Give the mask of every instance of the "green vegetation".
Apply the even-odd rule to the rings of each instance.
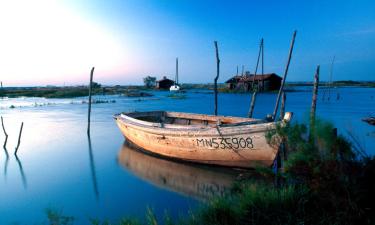
[[[88,96],[88,86],[76,86],[74,87],[35,87],[13,88],[6,88],[0,89],[0,97],[7,97],[11,98],[20,97],[34,97],[57,98],[70,98]],[[121,86],[107,87],[103,87],[99,84],[94,82],[93,85],[93,95],[109,95],[120,94],[125,96],[134,97],[142,97],[153,96],[152,94],[139,91],[142,90],[147,90],[146,88],[137,86]]]
[[[237,224],[375,224],[375,213],[373,200],[375,199],[375,157],[367,156],[354,139],[352,144],[345,137],[335,135],[332,124],[325,122],[317,121],[313,129],[309,129],[305,124],[294,124],[284,127],[278,127],[276,131],[267,133],[267,138],[270,144],[278,144],[283,140],[288,150],[287,160],[284,160],[284,169],[276,174],[271,168],[259,168],[255,170],[256,174],[235,184],[230,192],[224,197],[214,199],[208,204],[197,210],[190,212],[188,216],[177,221],[173,221],[167,215],[162,221],[158,221],[152,210],[148,209],[143,223],[138,220],[126,218],[116,223],[112,223],[108,221],[91,220],[91,224],[102,225],[117,224],[121,225],[144,224],[155,225],[160,224],[226,225]],[[253,180],[260,177],[263,179]]]
[[[185,94],[181,93],[172,93],[167,96],[168,98],[177,99],[186,99],[187,97]]]
[[[154,88],[156,85],[156,77],[146,76],[148,77],[143,78],[143,80],[145,87],[150,88]]]
[[[7,97],[11,98],[18,97],[36,97],[57,98],[68,98],[86,96],[88,95],[88,88],[86,87],[57,87],[49,88],[45,87],[42,87],[38,88],[8,88],[1,90],[0,91],[0,97]],[[94,94],[102,93],[101,92],[101,88],[98,88],[94,89]]]

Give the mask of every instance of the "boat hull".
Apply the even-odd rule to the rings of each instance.
[[[253,168],[259,165],[266,166],[271,166],[275,158],[278,151],[278,146],[269,144],[266,139],[266,133],[276,128],[276,123],[249,124],[232,126],[212,126],[180,129],[178,128],[169,128],[153,126],[149,126],[123,116],[115,116],[116,121],[119,128],[127,140],[147,151],[166,157],[182,160],[200,163],[224,166],[234,167]]]

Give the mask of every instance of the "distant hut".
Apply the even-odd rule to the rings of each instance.
[[[250,91],[253,87],[258,89],[258,91],[270,91],[277,90],[280,88],[282,79],[281,77],[274,73],[257,75],[250,74],[250,72],[246,71],[245,75],[241,76],[237,75],[231,78],[225,82],[227,85],[228,89],[235,90],[239,90]]]
[[[169,79],[165,76],[164,75],[163,79],[157,81],[156,84],[156,88],[159,89],[167,89],[169,90],[172,85],[174,85],[175,82],[174,81]]]

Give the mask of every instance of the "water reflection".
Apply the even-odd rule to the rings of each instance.
[[[98,201],[99,199],[99,193],[97,181],[96,170],[95,166],[94,157],[92,149],[92,145],[90,136],[89,134],[87,135],[88,139],[89,155],[90,163],[90,167],[91,175],[93,186],[95,196]]]
[[[223,196],[230,188],[236,179],[239,172],[231,169],[217,168],[176,162],[151,156],[140,151],[133,146],[125,142],[122,146],[118,154],[118,161],[125,169],[130,171],[137,176],[159,187],[165,188],[200,200],[207,200],[214,196]]]
[[[19,168],[23,185],[26,190],[27,186],[27,181],[25,173],[23,168],[22,163],[20,159],[17,155],[18,154],[14,154],[15,158]],[[6,158],[5,156],[4,169],[4,178],[6,181],[7,177],[7,174],[9,162],[9,154],[7,148],[5,147],[6,145],[6,141],[4,145],[3,144],[3,148]]]
[[[19,167],[22,180],[23,185],[26,190],[27,186],[27,183],[26,176],[24,172],[22,164],[20,160],[17,155],[16,153],[15,156],[15,157]]]
[[[4,170],[4,177],[6,180],[7,176],[7,171],[9,160],[9,155],[7,150],[5,146],[6,144],[6,140],[3,147],[5,153],[6,159],[5,157]],[[7,136],[6,139],[7,141]]]

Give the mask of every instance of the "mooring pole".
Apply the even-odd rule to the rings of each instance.
[[[18,142],[18,143],[15,150],[14,154],[17,155],[18,149],[20,145],[21,138],[23,127],[23,123],[22,121],[19,133]]]
[[[262,73],[261,73],[263,77],[264,75],[264,42],[262,37],[262,56],[261,60],[262,62],[261,67],[262,65],[261,69]],[[264,91],[264,79],[262,79],[262,91]]]
[[[297,31],[295,30],[293,34],[293,35],[290,47],[288,58],[286,66],[284,73],[284,74],[281,86],[279,90],[275,106],[274,111],[272,117],[273,120],[275,120],[278,109],[280,99],[281,95],[282,91],[283,93],[283,88],[285,84],[285,82],[287,75],[290,63],[290,62],[292,55],[294,44]]]
[[[1,120],[3,132],[4,132],[5,138],[3,146],[4,149],[6,149],[6,147],[8,136],[7,132],[6,132],[3,120],[3,118],[1,115]]]
[[[315,123],[316,109],[316,105],[318,93],[319,80],[320,66],[318,65],[316,69],[316,72],[314,78],[314,83],[312,101],[310,115],[310,138],[312,138],[314,134],[315,130]]]
[[[90,125],[91,109],[91,105],[92,99],[91,101],[92,89],[93,75],[94,71],[94,67],[92,67],[90,75],[89,93],[88,112],[88,121],[87,134],[90,135]]]
[[[214,41],[215,48],[216,52],[217,71],[216,78],[215,76],[214,83],[215,100],[215,103],[214,114],[217,115],[218,109],[218,99],[217,82],[219,77],[220,67],[220,61],[219,57],[218,46],[217,41]]]
[[[176,59],[176,72],[175,85],[179,84],[178,83],[178,56]]]
[[[262,65],[261,69],[262,67],[261,72],[262,70],[262,75],[264,75],[264,40],[263,37],[261,43],[262,47],[261,45],[262,49],[262,56],[261,57]]]
[[[250,107],[248,114],[248,117],[251,118],[252,118],[254,109],[255,103],[257,92],[258,91],[254,91],[252,97]]]
[[[283,120],[285,114],[285,110],[286,96],[285,92],[283,90],[282,94],[282,98],[280,112],[280,120]]]

